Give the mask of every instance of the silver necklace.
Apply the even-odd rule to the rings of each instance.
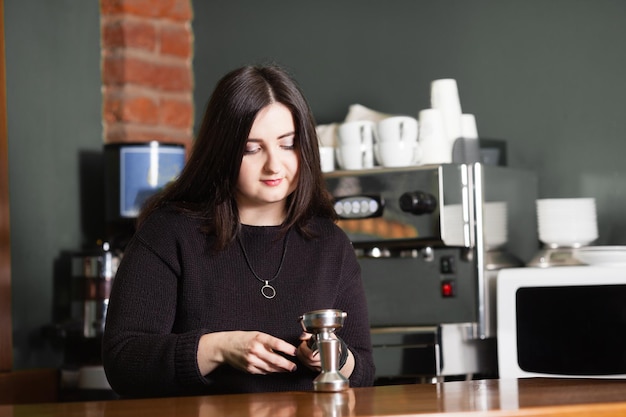
[[[288,238],[289,238],[289,230],[284,238],[283,245],[283,249],[281,258],[278,269],[275,274],[272,278],[268,280],[264,280],[260,278],[253,268],[250,261],[247,253],[238,234],[237,239],[241,248],[245,260],[248,267],[256,279],[265,284],[261,288],[260,292],[265,298],[270,299],[274,298],[276,295],[276,291],[274,287],[269,283],[276,279],[280,273],[282,269],[286,255]]]

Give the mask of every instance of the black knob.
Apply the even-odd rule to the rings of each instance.
[[[418,215],[433,213],[437,207],[437,200],[433,195],[420,191],[415,191],[413,192],[406,192],[400,196],[399,201],[400,207],[402,211]]]

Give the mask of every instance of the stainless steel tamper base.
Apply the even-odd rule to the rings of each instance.
[[[313,382],[314,386],[314,390],[318,392],[338,392],[348,390],[350,387],[349,382],[343,375],[338,372],[334,373],[328,373],[322,372]]]
[[[322,370],[320,374],[313,382],[315,391],[326,392],[337,392],[349,389],[349,381],[338,371],[338,363],[340,343],[337,339],[331,339],[318,340],[319,352],[322,366]]]

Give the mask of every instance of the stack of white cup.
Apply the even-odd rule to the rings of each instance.
[[[403,167],[418,164],[421,158],[421,149],[418,143],[418,120],[409,116],[394,116],[383,119],[377,123],[377,129],[376,142],[374,146],[374,152],[377,162],[384,167]]]
[[[342,123],[338,128],[338,146],[336,150],[337,161],[342,169],[349,170],[354,170],[372,168],[374,165],[374,139],[376,126],[375,122],[367,120],[359,120]]]
[[[588,245],[598,238],[598,234],[595,198],[554,198],[552,199],[540,199],[536,201],[539,240],[549,247],[566,247],[575,248]]]

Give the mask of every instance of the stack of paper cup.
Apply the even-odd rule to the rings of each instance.
[[[455,79],[439,79],[431,82],[431,107],[440,111],[442,115],[447,139],[452,145],[458,138],[462,137],[462,123],[461,118],[462,112],[457,83]]]
[[[456,79],[439,79],[431,82],[431,108],[419,111],[419,120],[420,128],[419,141],[422,148],[422,164],[428,164],[448,163],[453,162],[453,147],[458,138],[464,137],[462,112]],[[472,120],[468,119],[466,123],[469,127],[465,130],[472,130],[468,123],[474,122],[475,130],[475,121],[472,115]],[[477,133],[469,131],[466,133],[477,137]]]
[[[536,201],[539,240],[550,247],[578,247],[587,245],[598,238],[598,233],[595,200],[594,198],[555,198],[553,199],[540,199]]]

